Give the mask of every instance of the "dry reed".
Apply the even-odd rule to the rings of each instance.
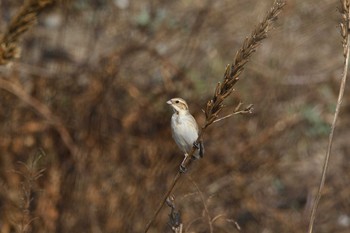
[[[328,167],[330,159],[334,133],[340,109],[341,104],[343,100],[343,98],[345,87],[347,74],[349,59],[349,46],[350,40],[349,42],[350,19],[350,0],[341,0],[341,6],[339,10],[342,16],[342,20],[340,24],[340,32],[342,39],[343,51],[344,61],[343,70],[340,88],[337,101],[336,108],[333,119],[329,136],[328,144],[325,158],[322,170],[321,178],[317,193],[315,198],[310,217],[308,233],[312,233],[316,216],[317,209],[322,195],[322,191],[324,186]]]
[[[215,92],[212,99],[207,102],[206,107],[204,111],[205,115],[205,122],[202,128],[196,143],[201,141],[205,131],[212,123],[219,118],[219,114],[224,106],[223,102],[234,90],[234,86],[239,79],[239,77],[243,70],[245,65],[262,41],[267,38],[267,34],[271,27],[273,22],[277,20],[277,16],[285,5],[285,1],[275,1],[272,7],[261,22],[253,31],[250,36],[245,39],[241,47],[236,54],[233,63],[227,66],[224,75],[222,84],[219,82],[216,87]],[[170,195],[176,184],[183,173],[178,171],[170,187],[160,202],[158,207],[145,228],[145,233],[147,232],[153,223],[167,199]],[[188,168],[194,160],[193,155],[197,149],[194,145],[188,157],[190,158],[185,161],[184,166]],[[251,105],[246,109],[246,113],[250,111]],[[241,110],[237,109],[235,110],[239,111]]]
[[[12,20],[6,29],[6,30],[1,39],[0,44],[0,65],[4,65],[10,62],[13,58],[19,57],[20,53],[20,49],[18,45],[18,42],[22,35],[31,28],[33,24],[37,21],[38,14],[42,12],[46,7],[54,2],[53,0],[27,0],[16,15]]]

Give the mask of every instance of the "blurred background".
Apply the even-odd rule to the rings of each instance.
[[[203,107],[213,94],[217,82],[222,79],[226,65],[232,62],[235,54],[244,40],[261,20],[272,5],[273,0],[196,0],[192,1],[132,0],[76,0],[59,4],[44,11],[39,17],[38,24],[26,33],[21,42],[21,57],[9,65],[0,67],[0,232],[55,232],[60,233],[73,232],[142,232],[174,177],[183,156],[171,138],[170,125],[171,110],[165,101],[173,97],[181,97],[187,100],[191,111],[201,126],[204,121]],[[184,232],[210,232],[208,218],[212,220],[213,232],[238,232],[237,224],[243,232],[305,232],[314,197],[318,186],[330,128],[338,93],[343,63],[343,52],[338,24],[341,17],[337,10],[338,2],[327,0],[296,1],[289,0],[273,29],[252,57],[235,88],[235,92],[227,99],[224,115],[229,113],[242,101],[244,106],[254,104],[254,114],[236,116],[212,125],[204,136],[206,151],[205,157],[194,165],[173,191],[176,208],[181,211]],[[349,232],[350,226],[349,176],[350,162],[350,97],[348,84],[337,127],[329,170],[315,225],[315,233]],[[2,32],[23,3],[17,0],[2,0],[0,28]],[[170,208],[164,206],[150,232],[172,232],[168,225]]]

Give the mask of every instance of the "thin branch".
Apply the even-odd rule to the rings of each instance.
[[[251,114],[253,111],[253,104],[249,105],[248,107],[243,110],[236,110],[232,113],[220,118],[213,121],[213,123],[215,123],[228,118],[236,115],[243,114]]]
[[[211,216],[210,216],[208,208],[205,202],[205,200],[203,194],[199,188],[196,182],[189,176],[188,177],[188,178],[195,187],[197,191],[199,194],[201,200],[203,204],[204,210],[207,217],[210,233],[213,233],[213,226]]]
[[[221,218],[225,218],[226,222],[233,223],[235,227],[238,231],[241,231],[241,228],[237,221],[236,221],[232,219],[228,219],[226,218],[226,214],[220,214],[216,216],[212,219],[212,221],[213,223]]]
[[[202,217],[199,217],[192,219],[192,221],[190,221],[185,230],[185,232],[189,232],[189,230],[192,226],[193,224],[202,220]]]
[[[349,38],[350,19],[349,0],[341,0],[342,6],[340,10],[342,14],[342,21],[340,25],[341,29],[341,35],[343,39],[344,57],[344,62],[342,78],[336,108],[333,119],[329,136],[328,145],[325,160],[323,166],[321,178],[317,194],[315,198],[314,203],[310,217],[308,233],[312,233],[313,231],[314,223],[316,216],[317,209],[322,195],[322,191],[325,184],[326,175],[329,162],[330,159],[334,133],[342,101],[345,88],[348,67],[349,61],[349,45],[350,41]]]

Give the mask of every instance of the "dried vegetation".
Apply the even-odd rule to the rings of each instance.
[[[0,67],[0,232],[141,232],[164,194],[172,183],[182,157],[171,138],[169,123],[171,113],[165,103],[170,97],[181,96],[188,101],[191,111],[202,126],[209,118],[201,110],[207,111],[206,101],[213,98],[214,87],[244,39],[270,8],[272,0],[258,1],[130,1],[126,0],[62,1],[55,7],[47,7],[52,1],[19,1],[1,1],[1,64],[12,64]],[[226,68],[226,74],[234,84],[237,73],[242,79],[220,109],[221,117],[229,114],[241,102],[254,104],[254,113],[222,120],[207,129],[205,138],[206,150],[205,158],[191,167],[191,171],[179,182],[167,203],[169,207],[162,210],[151,229],[155,232],[239,232],[305,232],[321,172],[329,130],[338,94],[343,52],[336,24],[341,19],[333,0],[303,1],[289,0],[270,37],[263,42],[242,73],[238,66],[245,64],[247,57],[235,56],[240,62]],[[327,178],[314,227],[315,232],[347,232],[350,226],[349,180],[350,96],[345,91],[343,105],[333,143],[333,156],[329,164]],[[215,92],[219,95],[229,93],[234,86],[223,82]],[[38,160],[33,160],[42,149],[47,154]],[[22,51],[20,57],[15,59],[19,47]]]

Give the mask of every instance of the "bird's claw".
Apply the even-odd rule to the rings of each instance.
[[[184,173],[188,170],[187,169],[182,163],[179,168],[180,173]]]
[[[202,142],[201,141],[199,142],[195,141],[193,144],[194,147],[198,150],[199,150],[199,156],[202,158],[204,154],[204,147]]]
[[[200,147],[199,143],[195,141],[193,144],[193,145],[198,151],[200,148]]]

